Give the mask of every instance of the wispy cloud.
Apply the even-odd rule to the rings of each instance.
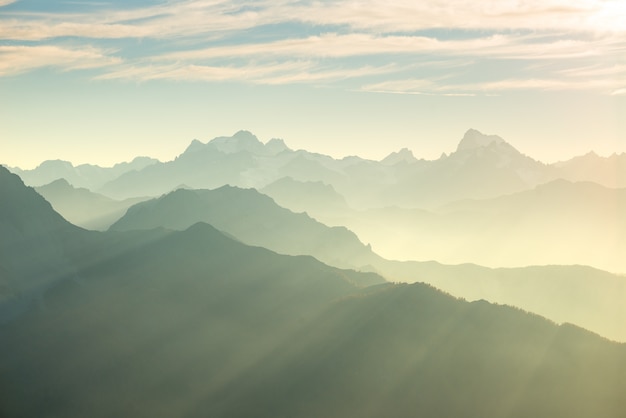
[[[517,31],[522,30],[626,32],[626,9],[621,0],[529,0],[522,2],[451,0],[434,0],[419,2],[408,0],[387,1],[375,0],[320,2],[258,1],[252,9],[242,2],[221,0],[210,1],[192,0],[165,3],[161,5],[127,10],[108,10],[100,8],[94,13],[57,14],[53,13],[13,13],[2,19],[1,38],[34,40],[62,36],[103,37],[108,38],[131,37],[155,37],[180,36],[221,31],[238,30],[276,23],[297,22],[325,26],[348,26],[355,30],[382,33],[412,32],[435,28],[473,30]],[[0,0],[8,5],[12,0]]]
[[[616,86],[626,85],[626,77],[619,78],[605,78],[582,81],[576,78],[568,78],[564,79],[548,78],[508,79],[478,83],[470,83],[446,82],[442,80],[416,79],[396,80],[364,85],[361,91],[375,93],[408,94],[439,95],[491,95],[509,91],[526,91],[530,90],[541,91],[567,91],[600,90],[612,95],[619,95],[625,93],[626,89],[616,89]]]
[[[329,57],[334,58],[356,56],[402,54],[427,54],[492,57],[507,59],[525,59],[529,60],[544,59],[571,58],[600,55],[609,46],[594,39],[570,40],[572,39],[542,40],[534,36],[516,36],[497,34],[482,37],[457,40],[440,40],[434,37],[418,36],[382,36],[362,33],[350,34],[327,33],[321,35],[295,39],[288,39],[266,43],[251,43],[239,45],[207,48],[171,53],[155,57],[156,59],[175,60],[208,59],[230,57],[269,55],[286,56]],[[619,47],[626,50],[626,40]]]
[[[392,73],[396,70],[395,65],[371,66],[364,66],[356,68],[342,69],[321,66],[317,63],[309,61],[288,61],[284,62],[260,63],[247,64],[242,66],[217,66],[175,63],[176,64],[149,64],[134,66],[126,66],[96,77],[100,79],[126,79],[139,81],[162,80],[212,81],[239,81],[257,84],[284,84],[322,82]]]
[[[389,2],[382,0],[364,0],[357,2],[340,1],[336,2],[318,2],[299,8],[293,8],[292,17],[319,24],[346,24],[359,29],[369,29],[386,32],[411,31],[433,28],[454,28],[487,30],[515,30],[524,29],[539,30],[596,31],[617,30],[622,31],[626,30],[623,23],[626,12],[620,0],[530,0],[515,2],[494,0],[486,1],[458,0],[435,0],[418,2],[409,0]]]
[[[53,67],[65,70],[102,67],[99,79],[242,81],[257,83],[299,83],[342,80],[379,75],[377,82],[368,82],[363,90],[418,94],[475,94],[481,92],[526,89],[540,90],[561,89],[598,89],[609,94],[620,89],[626,58],[626,8],[621,0],[541,0],[509,1],[435,0],[424,1],[342,0],[327,2],[314,1],[260,0],[253,3],[227,0],[186,0],[167,2],[146,7],[114,9],[104,3],[83,3],[79,10],[93,10],[73,13],[56,13],[13,9],[0,17],[0,70],[0,75],[13,75],[40,67]],[[467,71],[465,79],[451,83],[433,79],[425,70],[410,72],[419,64],[423,68],[429,63],[446,63],[439,71],[446,76],[457,75],[454,62],[476,67],[492,62],[514,61],[505,74],[495,73],[487,77],[472,78],[478,71]],[[150,40],[150,49],[136,47],[145,40]],[[543,69],[530,63],[546,62]],[[0,0],[0,6],[10,4],[12,0]],[[65,46],[68,37],[72,39],[72,47]]]
[[[67,70],[87,69],[115,65],[120,63],[122,59],[110,56],[105,52],[97,48],[92,47],[72,48],[66,48],[55,46],[44,45],[42,46],[0,46],[0,76],[4,76],[13,75],[43,67],[55,67]]]

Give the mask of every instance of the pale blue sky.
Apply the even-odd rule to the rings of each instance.
[[[213,0],[167,1],[94,1],[0,0],[0,163],[29,168],[46,159],[56,158],[107,165],[145,154],[167,161],[181,152],[194,137],[204,142],[245,128],[264,141],[280,136],[293,148],[303,148],[339,157],[354,154],[377,160],[402,147],[411,148],[417,157],[434,158],[453,150],[467,128],[500,135],[523,152],[549,163],[593,150],[603,155],[626,151],[626,0],[412,1],[352,0],[316,1],[231,1]]]

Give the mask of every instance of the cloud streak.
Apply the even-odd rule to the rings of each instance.
[[[595,90],[610,94],[622,90],[626,62],[626,8],[621,0],[526,0],[517,2],[456,0],[398,1],[367,0],[322,2],[310,1],[261,0],[254,3],[222,0],[184,0],[137,8],[113,9],[103,4],[80,5],[94,10],[77,13],[55,13],[13,9],[0,17],[0,76],[15,75],[43,66],[65,70],[100,68],[99,79],[238,81],[267,84],[337,82],[342,80],[378,76],[377,81],[365,83],[362,90],[415,94],[473,94],[484,92],[526,89],[543,91],[556,89]],[[492,63],[513,62],[505,71],[477,80],[478,67]],[[466,77],[451,84],[434,78],[425,68],[432,61],[447,78]],[[459,75],[455,61],[469,63],[465,72]],[[146,40],[150,41],[150,48],[137,47]],[[532,62],[544,62],[543,68],[533,67]],[[0,0],[0,6],[11,4],[12,0]]]
[[[0,76],[8,76],[17,74],[43,67],[54,67],[69,70],[89,69],[116,65],[121,63],[121,59],[110,56],[104,51],[94,47],[71,48],[43,45],[45,46],[0,46]]]

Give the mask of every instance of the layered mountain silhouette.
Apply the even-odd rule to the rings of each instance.
[[[113,416],[204,416],[259,417],[295,416],[412,417],[418,412],[428,416],[509,417],[619,417],[626,408],[626,348],[570,325],[558,326],[538,316],[481,301],[471,303],[453,298],[423,284],[405,285],[385,284],[363,288],[356,283],[372,282],[373,275],[329,267],[308,256],[286,256],[238,242],[209,225],[199,222],[180,232],[162,229],[105,233],[84,231],[67,223],[46,201],[5,170],[0,168],[1,201],[0,226],[14,235],[0,234],[4,247],[31,239],[57,239],[66,253],[59,255],[72,269],[72,273],[47,284],[38,303],[0,327],[0,413],[4,416],[108,417]],[[0,271],[11,271],[16,282],[27,277],[2,252]],[[32,267],[60,257],[56,253],[28,260]]]
[[[228,186],[224,186],[214,190],[193,190],[179,189],[157,199],[140,203],[130,208],[124,216],[111,226],[113,231],[150,229],[160,227],[178,230],[183,230],[198,222],[206,222],[248,244],[265,247],[282,254],[297,255],[311,255],[328,264],[344,268],[357,268],[370,264],[377,256],[350,231],[342,227],[330,228],[316,221],[303,213],[297,214],[279,206],[270,198],[252,189],[244,189]]]
[[[122,219],[112,226],[111,230],[133,230],[160,227],[183,230],[200,221],[210,223],[232,236],[249,244],[264,246],[280,253],[311,255],[331,265],[376,272],[393,282],[426,282],[467,300],[485,300],[519,307],[542,315],[555,321],[574,323],[618,341],[626,341],[626,316],[621,304],[626,296],[626,281],[623,277],[598,270],[580,266],[555,266],[509,269],[491,269],[468,264],[453,266],[430,262],[400,262],[383,259],[358,240],[355,235],[343,228],[331,228],[312,219],[305,214],[295,214],[278,206],[270,199],[251,189],[242,189],[226,186],[215,190],[178,190],[155,200],[144,202],[132,207]],[[319,184],[303,184],[302,190],[308,190],[307,186],[318,189]],[[298,182],[290,180],[286,184],[299,186]]]
[[[67,180],[63,179],[58,179],[49,184],[35,188],[35,190],[51,203],[52,207],[69,221],[75,225],[88,229],[95,230],[106,230],[125,213],[127,208],[147,198],[135,198],[118,201],[93,192],[85,188],[76,188],[69,184]]]

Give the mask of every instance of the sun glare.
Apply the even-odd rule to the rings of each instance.
[[[626,1],[620,0],[610,0],[606,1],[599,1],[598,10],[594,15],[592,19],[593,25],[597,30],[604,31],[611,31],[622,32],[626,31]]]

